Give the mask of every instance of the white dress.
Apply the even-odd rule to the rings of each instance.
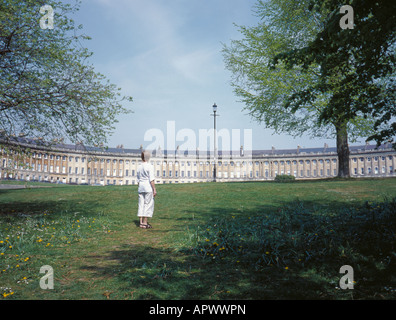
[[[138,186],[138,217],[152,217],[154,209],[154,201],[153,190],[151,185],[151,181],[155,179],[154,173],[154,169],[152,165],[144,161],[138,168],[137,172]]]

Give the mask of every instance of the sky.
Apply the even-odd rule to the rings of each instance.
[[[126,148],[152,147],[159,144],[163,150],[187,143],[201,146],[204,139],[199,134],[213,128],[212,106],[215,102],[218,107],[216,120],[217,130],[230,135],[229,145],[233,148],[237,145],[251,145],[254,150],[283,149],[302,147],[322,147],[326,142],[330,147],[335,146],[335,140],[313,139],[304,136],[295,139],[287,134],[279,135],[253,120],[243,109],[244,105],[240,102],[230,86],[231,74],[226,68],[221,50],[233,40],[242,38],[237,26],[254,26],[259,22],[253,11],[256,0],[82,0],[79,12],[72,17],[77,24],[83,24],[83,33],[93,38],[82,44],[94,53],[90,61],[94,66],[96,71],[105,75],[112,83],[121,88],[121,94],[134,97],[132,103],[126,102],[124,106],[134,113],[120,116],[114,132],[108,139],[108,146],[115,147],[122,144]],[[226,149],[227,143],[222,144],[219,138],[218,146]],[[207,144],[211,149],[210,137]],[[191,134],[183,138],[183,133]]]

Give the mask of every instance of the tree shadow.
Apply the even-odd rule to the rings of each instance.
[[[245,254],[224,256],[208,256],[200,255],[189,246],[180,247],[176,250],[170,247],[153,246],[141,244],[122,244],[115,250],[108,251],[105,256],[113,263],[95,263],[102,257],[93,257],[90,262],[82,266],[81,270],[89,271],[94,278],[113,277],[119,285],[120,292],[135,292],[133,299],[201,300],[209,299],[220,300],[245,299],[249,300],[300,299],[350,299],[351,292],[336,289],[343,274],[338,273],[341,266],[350,264],[358,271],[364,273],[364,278],[357,279],[361,285],[353,290],[354,298],[361,299],[381,298],[377,293],[392,281],[395,267],[378,268],[376,260],[367,260],[363,257],[361,261],[351,255],[328,257],[324,255],[299,265],[297,261],[289,266],[281,263],[277,265],[261,263],[255,263],[264,252],[260,247],[264,244],[258,239],[246,241],[236,242],[235,247],[258,248]],[[195,214],[198,218],[193,222],[202,229],[223,219],[233,219],[229,208],[216,207],[203,210],[192,208],[187,211]],[[274,205],[263,205],[254,207],[239,213],[236,218],[242,219],[240,227],[248,226],[248,218],[269,214],[274,216],[282,215],[282,208],[298,206],[297,202],[291,201],[280,206]],[[324,206],[322,201],[302,201],[303,209],[323,208],[333,213],[340,209],[346,210],[358,204],[342,201],[336,201]],[[350,240],[358,235],[350,233],[345,237],[346,241],[341,243],[347,248]],[[282,220],[277,220],[279,225],[269,226],[268,230],[278,231],[281,227]],[[337,222],[341,221],[339,233],[346,230],[339,214]],[[191,226],[192,222],[187,215],[184,221]],[[183,223],[183,217],[179,217],[178,223]],[[359,249],[352,246],[352,251]],[[165,233],[170,230],[160,230]]]

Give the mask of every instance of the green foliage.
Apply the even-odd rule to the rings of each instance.
[[[309,89],[319,83],[321,71],[321,64],[297,65],[289,66],[293,60],[282,60],[274,67],[272,63],[275,57],[284,52],[291,52],[306,47],[313,41],[324,25],[327,14],[325,10],[312,12],[310,8],[310,1],[282,0],[275,0],[265,1],[259,0],[255,7],[255,13],[260,19],[259,25],[250,27],[240,26],[239,30],[242,36],[242,40],[234,40],[228,45],[223,45],[223,52],[226,68],[231,71],[232,76],[231,81],[234,91],[244,105],[244,109],[256,120],[277,133],[285,132],[294,136],[308,134],[313,137],[321,137],[332,138],[336,137],[335,123],[321,123],[320,118],[323,110],[330,105],[329,94],[320,90],[314,92]],[[348,119],[347,126],[349,137],[352,141],[372,133],[373,119],[369,117],[364,118],[360,115]],[[290,97],[301,91],[299,108],[287,107]],[[316,98],[313,102],[311,98],[314,93]]]
[[[290,182],[295,181],[295,176],[291,175],[281,174],[282,175],[277,175],[274,180],[274,181],[279,182]]]
[[[396,5],[394,1],[374,1],[356,0],[349,3],[354,10],[354,25],[352,29],[341,29],[340,20],[343,15],[340,11],[341,6],[345,4],[337,0],[330,0],[324,1],[312,0],[309,10],[313,15],[320,14],[325,14],[326,18],[322,27],[313,40],[301,48],[296,48],[279,53],[274,59],[274,66],[280,62],[279,67],[287,66],[292,71],[295,67],[310,68],[316,66],[320,66],[317,80],[302,90],[298,89],[287,98],[287,105],[293,110],[304,109],[306,104],[315,103],[320,103],[324,93],[329,97],[328,102],[321,111],[319,121],[325,123],[336,123],[342,118],[348,120],[354,119],[358,116],[372,117],[372,132],[369,140],[376,140],[378,144],[394,136],[396,132],[396,123],[391,120],[396,114],[394,106],[396,101],[395,88],[395,72],[396,68],[395,51],[396,30],[393,22],[396,18]]]
[[[0,115],[1,119],[0,130],[6,137],[22,134],[32,137],[42,137],[46,140],[69,138],[72,142],[83,141],[90,145],[98,145],[107,141],[107,136],[114,128],[114,124],[117,120],[117,115],[130,112],[122,105],[123,101],[131,101],[131,97],[122,97],[118,88],[107,80],[105,76],[95,71],[88,61],[92,53],[83,47],[83,43],[90,38],[81,32],[82,26],[76,26],[70,16],[78,10],[78,2],[74,6],[55,0],[44,1],[28,0],[7,0],[0,3]],[[43,4],[52,6],[54,13],[54,29],[41,29],[39,21],[42,17],[39,10]]]

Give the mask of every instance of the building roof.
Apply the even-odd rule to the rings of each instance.
[[[108,147],[106,148],[86,146],[82,144],[69,144],[61,142],[53,142],[49,143],[39,139],[34,139],[23,137],[12,137],[8,139],[2,138],[0,135],[0,142],[31,147],[40,147],[45,149],[62,151],[92,153],[113,154],[140,155],[142,148],[134,149],[119,147]],[[242,151],[245,156],[276,156],[320,154],[326,153],[327,154],[332,153],[337,154],[337,147],[328,147],[325,143],[324,147],[304,148],[298,147],[294,149],[278,149],[274,148],[267,150],[244,150],[241,146],[241,150],[233,151],[218,151],[218,157],[233,156],[239,156]],[[391,143],[378,146],[366,144],[367,145],[349,146],[351,153],[360,153],[369,151],[374,152],[383,151],[391,149],[393,148]],[[153,156],[174,156],[176,153],[180,155],[188,155],[188,151],[181,152],[172,150],[162,150],[153,150]],[[213,154],[213,151],[198,151],[193,152],[190,150],[190,155],[209,156]]]

